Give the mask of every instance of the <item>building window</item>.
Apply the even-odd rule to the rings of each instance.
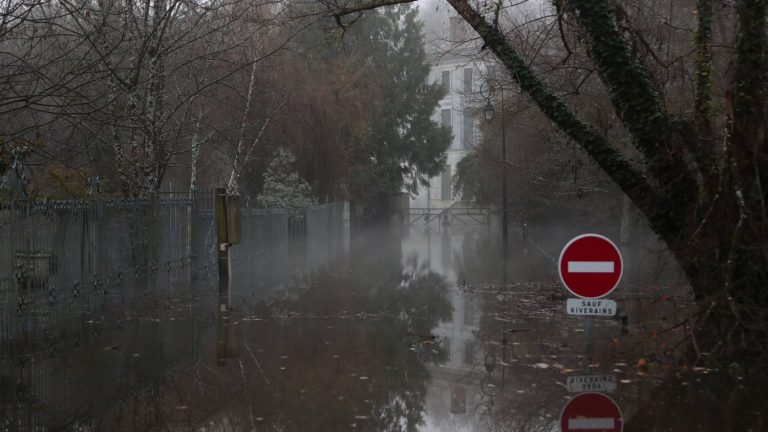
[[[451,16],[450,19],[450,27],[451,37],[452,41],[464,41],[467,37],[465,22],[463,18],[458,16]]]
[[[446,358],[449,362],[451,358],[451,339],[448,337],[444,338],[442,338],[441,343],[441,347],[444,353],[446,353]]]
[[[468,95],[472,93],[472,85],[473,71],[471,68],[468,68],[464,69],[464,93]]]
[[[451,166],[446,164],[441,176],[441,200],[451,200]]]
[[[474,352],[475,346],[474,341],[470,340],[466,340],[464,347],[464,364],[469,365],[474,365]]]
[[[490,79],[498,79],[497,69],[498,69],[496,65],[489,65],[487,69],[487,78]]]
[[[468,301],[464,305],[464,313],[463,322],[465,326],[470,326],[470,327],[475,325],[476,316],[475,311],[475,303]]]
[[[442,109],[441,112],[440,124],[445,127],[452,128],[451,120],[452,112],[451,114],[451,109]]]
[[[465,111],[463,117],[463,125],[462,144],[464,149],[468,150],[472,147],[473,143],[474,135],[474,124],[472,115],[469,112]]]
[[[441,83],[446,95],[450,94],[451,90],[450,79],[450,71],[443,71],[442,74],[442,81]]]

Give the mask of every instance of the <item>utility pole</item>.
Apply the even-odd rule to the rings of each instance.
[[[505,122],[503,86],[499,85],[501,100],[501,117],[502,139],[502,212],[502,224],[504,271],[504,283],[506,284],[507,273],[508,245],[508,216],[507,193],[507,167],[506,144],[506,133]]]

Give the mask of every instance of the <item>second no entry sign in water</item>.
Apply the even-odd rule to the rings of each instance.
[[[623,271],[623,264],[621,255],[616,245],[609,239],[598,234],[585,234],[576,237],[566,244],[561,253],[558,265],[561,281],[571,294],[583,299],[596,299],[606,296],[616,288],[621,278]]]
[[[577,431],[584,432],[621,432],[623,429],[623,416],[619,407],[612,399],[600,393],[590,392],[579,394],[571,399],[562,410],[560,418],[560,431],[565,432]]]

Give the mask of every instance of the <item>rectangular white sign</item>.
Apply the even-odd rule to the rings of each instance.
[[[569,315],[603,316],[613,316],[616,314],[617,306],[615,301],[604,299],[567,299],[566,310]]]
[[[569,273],[614,273],[614,261],[569,261],[567,267]]]
[[[614,429],[614,418],[575,418],[573,419],[568,419],[568,426],[569,430],[610,430]]]
[[[566,383],[566,387],[569,392],[580,392],[599,391],[610,392],[615,391],[617,384],[615,376],[611,375],[585,375],[581,376],[568,376]]]

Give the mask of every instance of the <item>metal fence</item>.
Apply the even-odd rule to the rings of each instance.
[[[212,193],[191,197],[177,193],[142,199],[113,199],[86,201],[24,202],[0,202],[0,431],[68,430],[77,428],[76,419],[95,419],[120,400],[154,388],[151,383],[179,362],[192,361],[197,343],[211,330],[213,309],[217,291],[215,230]],[[243,304],[268,293],[296,271],[304,271],[323,264],[342,252],[348,228],[345,204],[327,204],[311,208],[300,214],[289,215],[286,211],[252,208],[246,199],[242,215],[242,241],[231,249],[232,303]]]
[[[347,233],[344,224],[338,222],[344,220],[347,211],[344,203],[331,203],[310,208],[305,212],[306,224],[306,233],[304,237],[306,241],[306,257],[305,266],[312,268],[327,264],[332,257],[338,256],[343,253],[345,237]]]
[[[178,194],[167,194],[144,199],[110,199],[94,201],[7,202],[0,205],[0,351],[7,351],[20,342],[27,350],[50,346],[49,340],[57,340],[117,323],[131,313],[151,314],[169,298],[173,298],[193,287],[205,290],[206,285],[194,284],[201,279],[207,279],[216,272],[214,218],[210,193],[192,198]],[[284,211],[251,208],[246,202],[243,211],[243,239],[232,250],[232,275],[234,300],[251,298],[263,294],[293,271],[322,264],[341,252],[344,233],[344,204],[327,204],[308,209],[304,214],[291,217]],[[215,288],[208,284],[209,293],[215,293]]]

